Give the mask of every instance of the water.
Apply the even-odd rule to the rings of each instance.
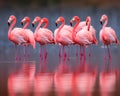
[[[104,67],[104,60],[103,53],[104,55],[104,50],[101,43],[92,46],[91,57],[90,62],[87,57],[87,59],[86,64],[90,66],[90,67],[81,66],[80,68],[80,72],[75,72],[75,69],[78,67],[79,70],[78,64],[76,64],[76,58],[75,56],[76,48],[75,46],[71,46],[70,62],[66,64],[70,66],[71,66],[71,70],[67,73],[67,72],[63,74],[58,74],[56,75],[55,73],[59,65],[59,57],[58,59],[59,46],[57,45],[48,45],[47,48],[48,52],[47,65],[47,70],[44,72],[40,72],[40,64],[39,51],[40,47],[37,43],[36,49],[32,49],[31,45],[28,49],[28,51],[30,55],[28,61],[24,61],[23,49],[25,48],[21,47],[20,48],[20,54],[21,58],[20,62],[16,63],[15,63],[14,59],[15,49],[14,45],[8,39],[7,34],[8,30],[7,21],[10,15],[13,14],[16,16],[18,21],[16,25],[21,27],[20,22],[24,16],[28,16],[33,20],[35,16],[46,17],[49,19],[49,27],[53,32],[56,27],[54,24],[56,19],[60,16],[62,15],[66,19],[66,23],[69,24],[70,19],[75,15],[76,15],[80,16],[82,21],[85,20],[86,16],[90,15],[92,19],[92,25],[95,27],[96,31],[97,38],[99,41],[99,30],[101,29],[101,25],[99,24],[99,20],[102,14],[107,14],[109,18],[109,21],[108,26],[112,26],[116,31],[116,33],[120,41],[119,28],[119,17],[120,15],[118,11],[120,10],[119,8],[99,8],[95,7],[97,8],[87,8],[79,9],[81,8],[76,9],[76,8],[71,9],[53,8],[45,9],[33,10],[27,9],[23,10],[15,9],[11,8],[6,10],[7,9],[0,10],[2,14],[0,16],[0,39],[1,37],[0,44],[0,95],[3,96],[39,96],[37,95],[46,96],[65,96],[63,95],[70,96],[120,96],[120,91],[119,93],[120,86],[119,79],[120,81],[119,74],[119,68],[120,70],[119,59],[120,53],[119,46],[112,45],[111,47],[112,57],[112,67],[111,67],[113,71],[111,73],[107,72],[105,68]],[[34,29],[30,24],[29,28],[33,31],[34,31]],[[89,52],[89,48],[87,48],[87,53]],[[57,77],[61,77],[62,78],[57,78]],[[84,70],[86,69],[87,71]],[[102,74],[103,71],[103,76]],[[54,78],[56,77],[57,79]]]

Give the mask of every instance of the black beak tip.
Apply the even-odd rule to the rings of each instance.
[[[21,22],[22,27],[23,26],[23,22]]]
[[[71,27],[72,26],[72,22],[70,22]]]
[[[100,22],[101,26],[103,24],[101,20]]]
[[[34,26],[34,24],[32,23],[33,28]]]
[[[56,26],[59,24],[55,23]]]
[[[8,21],[8,26],[10,26],[10,23]]]

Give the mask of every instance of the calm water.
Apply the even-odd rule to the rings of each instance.
[[[0,12],[2,13],[0,16],[0,96],[120,96],[120,85],[119,81],[120,81],[119,75],[120,63],[119,65],[120,59],[119,61],[120,53],[120,45],[116,46],[115,45],[111,46],[112,58],[112,65],[108,67],[112,69],[109,73],[104,66],[104,49],[102,48],[102,44],[99,42],[99,44],[95,46],[91,46],[91,56],[90,61],[87,55],[87,58],[86,65],[83,66],[78,63],[77,63],[75,54],[76,50],[76,46],[71,46],[70,61],[71,62],[67,62],[67,66],[70,66],[71,69],[69,70],[66,68],[61,74],[59,71],[61,67],[60,67],[58,55],[59,50],[59,46],[57,45],[48,45],[47,48],[48,52],[48,56],[47,60],[46,67],[42,67],[39,65],[43,64],[40,62],[39,53],[40,46],[37,43],[36,49],[32,49],[32,47],[28,48],[29,59],[26,61],[24,61],[23,49],[25,48],[21,47],[20,48],[20,54],[21,60],[18,62],[16,64],[14,60],[15,56],[15,48],[13,44],[14,43],[9,42],[8,38],[7,37],[8,28],[7,23],[8,17],[12,14],[16,15],[18,21],[16,25],[21,27],[20,22],[20,21],[23,17],[27,15],[31,18],[31,22],[33,20],[35,16],[46,17],[49,19],[49,27],[53,32],[56,27],[54,23],[57,18],[62,15],[66,19],[66,23],[69,24],[70,19],[75,15],[76,15],[80,16],[82,21],[85,20],[86,16],[90,15],[92,19],[92,25],[95,27],[96,31],[97,39],[99,40],[99,30],[101,29],[101,25],[99,24],[99,20],[102,14],[107,14],[109,18],[109,22],[108,25],[113,27],[116,31],[116,33],[120,41],[119,28],[120,30],[120,21],[119,16],[120,18],[119,8],[112,8],[108,9],[98,8],[93,8],[75,9],[77,8],[70,9],[54,8],[34,10],[30,11],[32,10],[29,9],[24,10],[12,9],[11,8],[6,10],[6,9],[2,10],[1,8]],[[33,31],[34,31],[34,27],[33,29],[31,25],[28,27]],[[88,53],[90,49],[88,47],[87,49],[87,53]]]

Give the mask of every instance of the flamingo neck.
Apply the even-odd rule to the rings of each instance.
[[[105,28],[107,26],[108,22],[108,18],[106,16],[105,21],[104,25],[103,23],[103,28]]]
[[[60,37],[60,32],[63,27],[64,27],[65,23],[65,21],[62,21],[62,23],[59,28],[57,34],[57,39],[61,38]]]
[[[38,23],[39,21],[38,25],[35,30],[35,33],[40,29],[41,23],[39,20]]]
[[[76,33],[75,29],[76,29],[80,22],[81,21],[76,21],[76,23],[73,28],[72,37],[75,42]]]
[[[23,29],[25,29],[29,26],[30,22],[30,20],[27,20],[25,26],[24,24]]]
[[[43,28],[47,28],[48,26],[48,21],[45,21],[45,26],[44,24]]]
[[[16,23],[16,19],[14,19],[11,25],[10,25],[8,33],[8,37],[10,38],[11,32]]]

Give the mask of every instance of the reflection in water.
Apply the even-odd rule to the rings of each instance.
[[[21,69],[18,70],[10,74],[8,78],[8,88],[9,96],[18,96],[16,95],[21,94],[23,96],[29,96],[31,91],[32,91],[33,84],[34,80],[33,82],[34,78],[35,70],[35,62],[26,62],[23,64],[22,65]],[[30,64],[31,63],[33,64]]]
[[[85,94],[83,95],[87,96],[91,96],[92,92],[93,92],[96,80],[96,71],[97,73],[96,69],[92,69],[92,71],[87,64],[83,64],[85,65],[79,66],[78,67],[79,70],[76,70],[75,74],[74,72],[73,81],[73,91],[72,89],[73,93],[73,96],[77,96]]]
[[[115,86],[118,75],[117,76],[118,72],[119,71],[115,70],[113,71],[104,71],[100,73],[99,81],[100,89],[101,96],[109,96],[112,94],[109,94],[115,91]]]
[[[46,67],[44,67],[41,63],[41,68],[40,72],[39,72],[35,75],[34,82],[34,96],[46,96],[47,95],[48,96],[48,92],[50,92],[53,86],[53,73],[51,73],[47,72]]]
[[[73,77],[72,73],[66,64],[60,64],[57,69],[54,76],[54,86],[58,96],[64,96],[66,92],[71,92],[72,88],[72,75]]]

